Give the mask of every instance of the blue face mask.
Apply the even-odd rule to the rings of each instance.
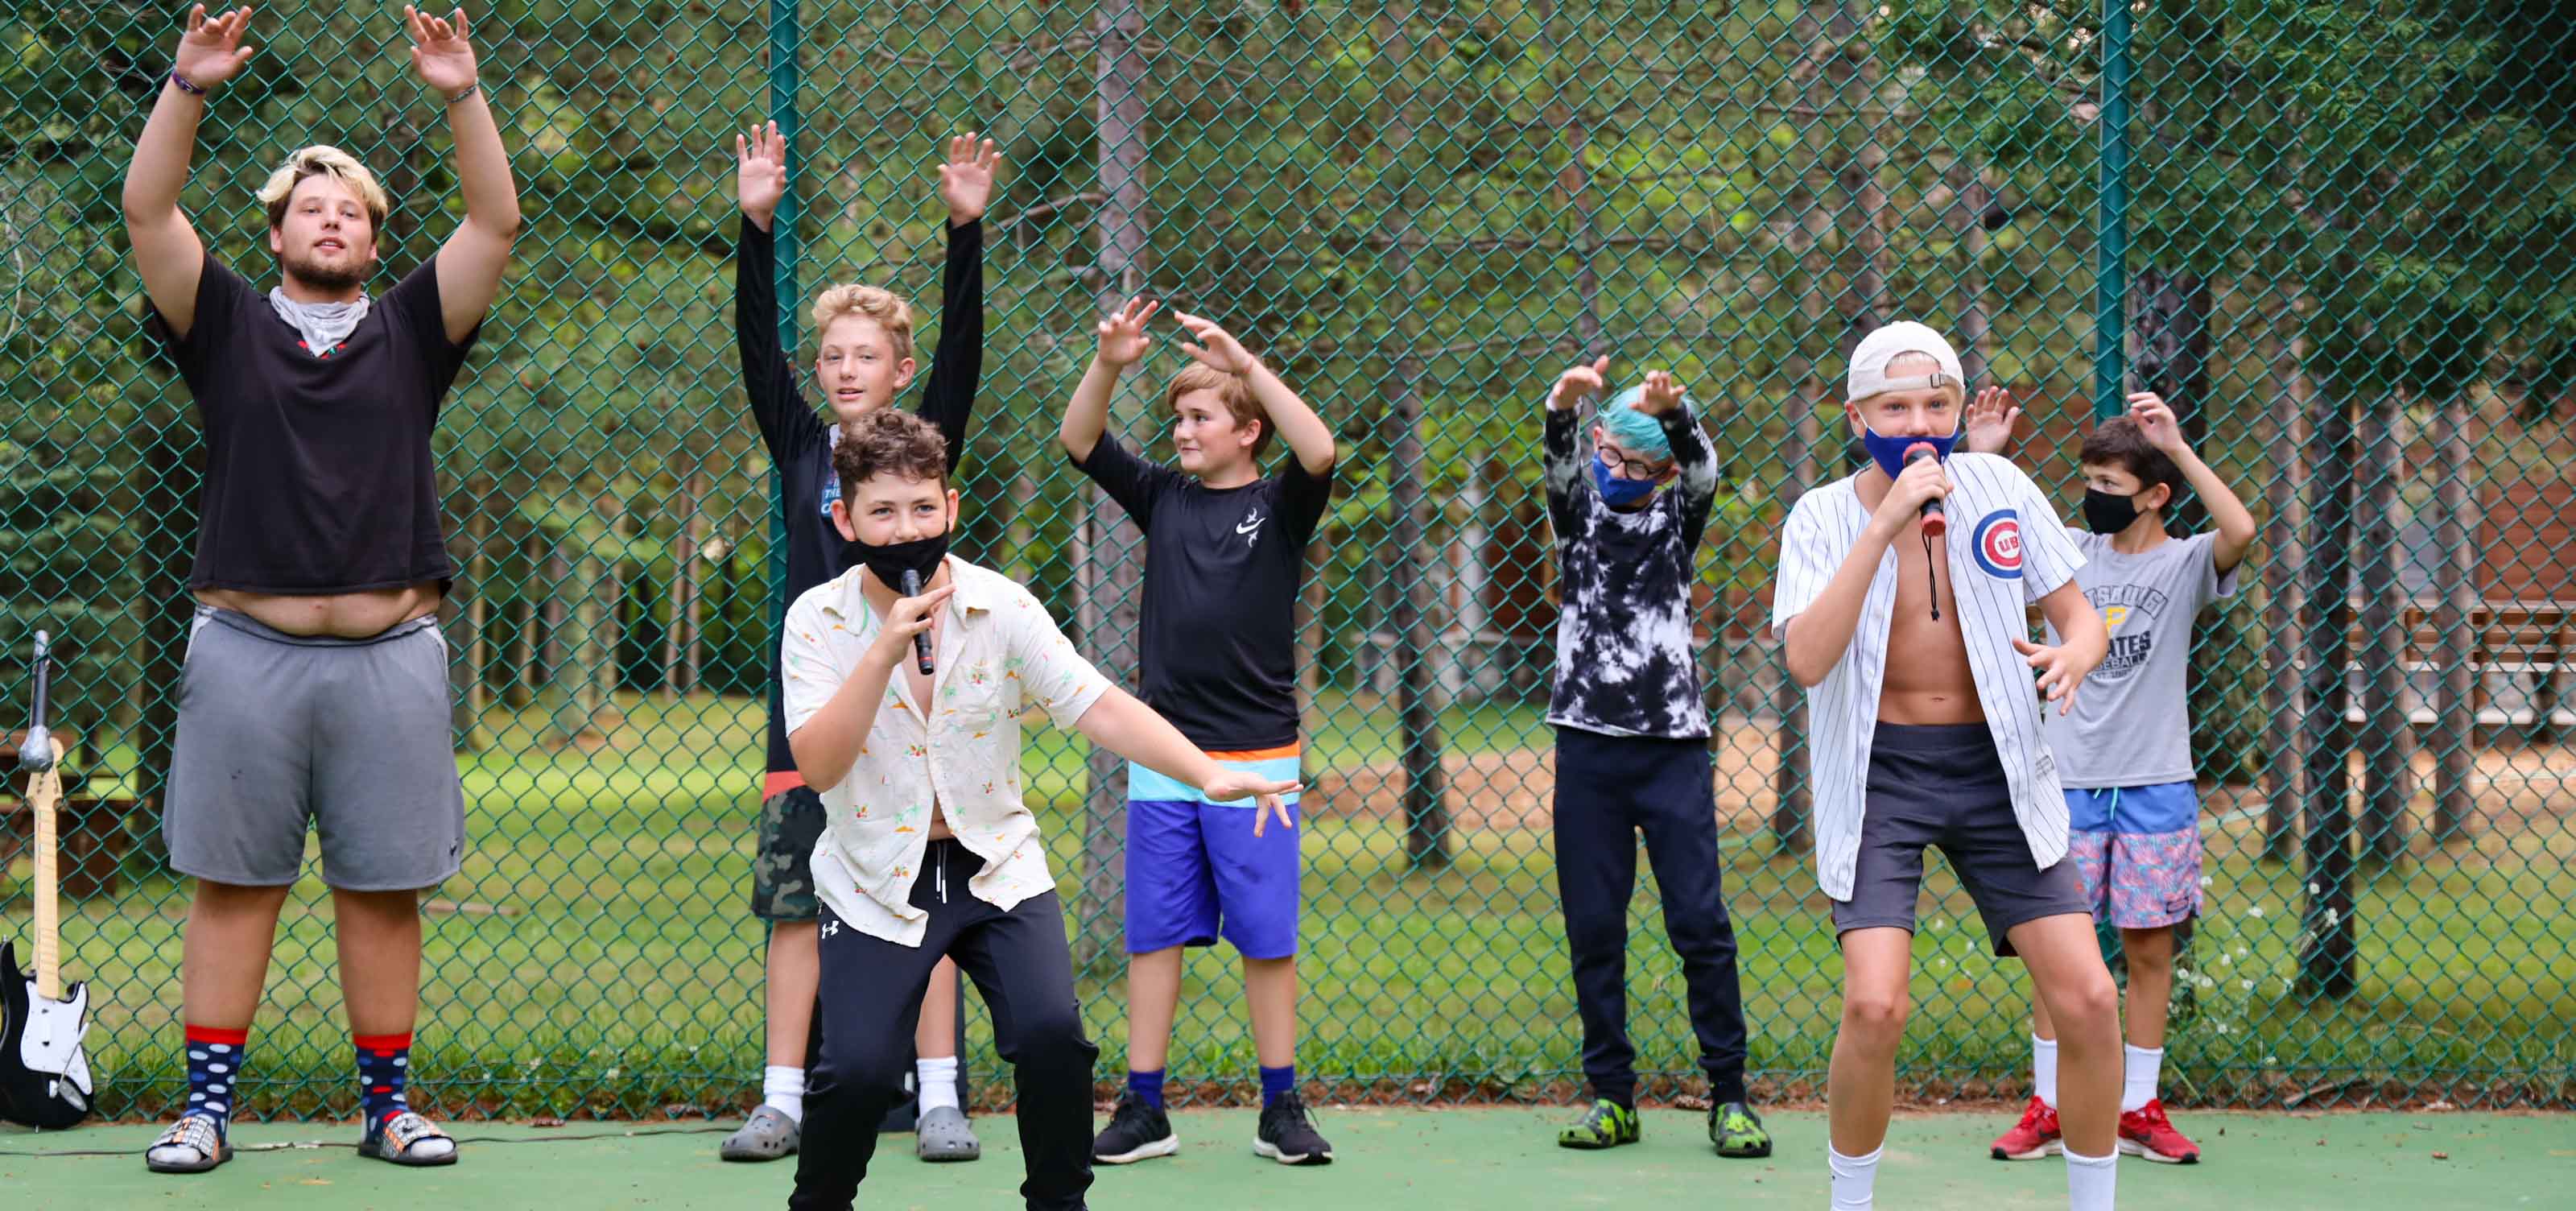
[[[1960,435],[1956,427],[1951,435],[1939,437],[1912,436],[1890,437],[1879,435],[1864,423],[1862,441],[1865,449],[1880,469],[1893,479],[1903,472],[1905,452],[1920,443],[1931,446],[1937,459],[1946,460]]]
[[[1612,507],[1619,508],[1633,504],[1649,495],[1657,486],[1655,480],[1627,479],[1614,476],[1607,462],[1597,452],[1590,469],[1596,488],[1605,502]]]

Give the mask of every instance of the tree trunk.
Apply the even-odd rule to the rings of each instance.
[[[2446,396],[2437,415],[2440,604],[2436,632],[2440,637],[2443,678],[2433,737],[2438,765],[2432,830],[2436,844],[2461,836],[2473,808],[2469,785],[2475,759],[2475,690],[2473,614],[2479,601],[2474,572],[2478,558],[2470,529],[2468,396],[2456,389]]]
[[[693,569],[688,579],[689,593],[684,644],[684,693],[696,693],[702,690],[706,644],[705,634],[706,584],[716,565],[701,567],[698,562],[711,537],[711,522],[706,514],[703,469],[692,468],[690,493],[694,508],[687,554]]]
[[[2265,860],[2288,862],[2295,847],[2295,822],[2310,762],[2306,749],[2310,734],[2304,722],[2315,704],[2295,674],[2310,613],[2306,593],[2308,552],[2303,538],[2304,500],[2311,481],[2302,418],[2309,403],[2310,384],[2300,367],[2304,351],[2297,330],[2301,288],[2292,284],[2274,296],[2264,323],[2271,427],[2270,454],[2271,475],[2265,489],[2266,512],[2262,575],[2266,590],[2264,613],[2267,633],[2266,734],[2268,785],[2263,850]]]
[[[666,702],[677,700],[693,689],[696,567],[701,527],[698,473],[693,469],[679,478],[679,512],[681,520],[673,543],[671,592],[669,604],[670,620],[664,631],[662,696]]]
[[[518,596],[518,622],[514,643],[515,652],[505,686],[504,702],[511,710],[525,709],[533,699],[534,689],[543,679],[538,644],[540,625],[538,601],[545,600],[549,628],[554,615],[555,557],[546,532],[540,527],[532,529],[521,544],[521,566],[524,572]]]
[[[486,677],[488,649],[487,628],[490,620],[489,597],[493,580],[488,549],[493,534],[488,503],[497,489],[487,476],[470,476],[466,484],[468,513],[464,621],[460,709],[462,713],[457,730],[460,751],[480,751],[486,747],[480,724],[489,699]]]
[[[1429,539],[1423,481],[1428,470],[1422,439],[1421,363],[1416,352],[1422,311],[1431,304],[1415,264],[1416,218],[1428,165],[1411,162],[1413,135],[1422,119],[1410,72],[1409,5],[1391,4],[1380,22],[1381,57],[1393,74],[1381,172],[1397,181],[1397,196],[1390,208],[1387,277],[1393,288],[1387,338],[1394,344],[1381,392],[1395,426],[1388,478],[1389,539],[1385,561],[1399,705],[1400,761],[1405,777],[1403,808],[1407,858],[1414,869],[1446,867],[1450,860],[1442,744],[1429,657],[1433,636],[1427,589],[1419,561]]]
[[[2331,382],[2319,376],[2311,402],[2309,450],[2316,456],[2311,468],[2306,598],[2310,614],[2306,690],[2307,822],[2303,840],[2307,895],[2303,910],[2299,981],[2303,993],[2339,998],[2351,995],[2358,982],[2356,935],[2352,914],[2352,820],[2349,803],[2348,646],[2352,616],[2350,555],[2356,441],[2352,416]]]
[[[1858,24],[1848,0],[1816,0],[1802,8],[1791,35],[1805,50],[1789,74],[1800,108],[1825,116],[1805,123],[1807,169],[1792,203],[1798,218],[1786,237],[1799,265],[1801,319],[1807,332],[1826,332],[1828,309],[1839,315],[1836,361],[1844,360],[1876,322],[1883,292],[1884,196],[1876,177],[1883,155],[1874,140],[1877,123],[1855,116],[1870,107],[1876,79],[1875,65],[1859,47]],[[1804,852],[1812,843],[1808,825],[1812,809],[1812,778],[1806,693],[1781,666],[1774,694],[1778,744],[1771,833],[1780,852]],[[1794,507],[1813,475],[1821,434],[1815,418],[1825,399],[1824,366],[1802,352],[1789,362],[1797,385],[1793,414],[1783,419],[1781,500],[1784,514]],[[1825,239],[1843,213],[1858,213],[1863,219],[1839,261]],[[1833,289],[1838,267],[1843,289]],[[1859,149],[1849,144],[1858,130]]]
[[[2371,409],[2370,438],[2360,457],[2363,508],[2358,592],[2362,601],[2361,658],[2364,664],[2364,717],[2359,742],[2366,762],[2360,838],[2367,853],[2384,860],[2403,853],[2407,845],[2406,809],[2411,795],[2411,737],[2405,702],[2403,657],[2412,640],[2404,620],[2406,598],[2396,567],[2400,539],[2399,472],[2407,452],[2400,434],[2403,401],[2396,392],[2382,391]]]
[[[165,795],[195,603],[184,573],[198,525],[196,502],[204,466],[205,446],[183,406],[169,406],[145,415],[166,418],[156,423],[138,423],[129,430],[133,455],[127,465],[138,477],[133,489],[135,500],[167,502],[141,510],[140,566],[156,571],[145,577],[142,604],[145,647],[138,681],[146,689],[135,733],[137,782],[143,798],[157,809]],[[151,830],[146,845],[151,852],[167,855],[159,829],[160,811],[143,814]],[[173,460],[162,451],[177,451]]]
[[[1144,171],[1146,158],[1145,23],[1141,0],[1102,0],[1094,25],[1098,188],[1104,199],[1096,211],[1095,312],[1106,313],[1145,288],[1148,220]],[[1124,522],[1124,513],[1096,486],[1089,486],[1084,514],[1075,536],[1077,623],[1093,661],[1116,682],[1135,685],[1140,561],[1134,557],[1141,540]],[[1088,968],[1119,955],[1125,840],[1125,768],[1118,756],[1095,745],[1088,758],[1082,886],[1075,914],[1081,930],[1076,947],[1076,964]],[[1103,440],[1121,440],[1121,416],[1136,411],[1137,374],[1124,375]]]

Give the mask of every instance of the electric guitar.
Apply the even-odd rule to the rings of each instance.
[[[18,762],[29,774],[27,804],[34,821],[35,875],[32,895],[34,972],[21,972],[13,945],[0,941],[0,1000],[5,1000],[5,1031],[0,1031],[0,1118],[45,1130],[75,1126],[92,1112],[94,1088],[82,1043],[86,1028],[86,984],[74,984],[65,998],[60,975],[56,812],[61,794],[60,749],[46,729],[50,656],[47,634],[37,632],[34,658],[35,710]]]

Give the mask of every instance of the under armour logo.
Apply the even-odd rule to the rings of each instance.
[[[821,926],[820,937],[829,938],[835,935],[840,928],[840,921],[827,921]]]
[[[1257,506],[1247,514],[1244,520],[1235,527],[1235,532],[1246,537],[1248,546],[1257,543],[1257,535],[1267,517]]]

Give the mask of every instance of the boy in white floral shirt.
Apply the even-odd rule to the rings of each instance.
[[[801,595],[786,617],[781,651],[787,731],[800,774],[820,793],[829,821],[811,862],[821,902],[821,1060],[812,1077],[792,1208],[849,1208],[874,1150],[876,1125],[900,1090],[912,1027],[934,965],[948,955],[975,981],[994,1018],[997,1048],[1018,1079],[1018,1123],[1029,1174],[1021,1192],[1032,1211],[1081,1208],[1091,1177],[1091,1069],[1098,1052],[1082,1029],[1061,909],[1020,780],[1019,715],[1033,705],[1119,755],[1201,789],[1214,801],[1258,796],[1263,814],[1287,818],[1277,796],[1297,786],[1227,770],[1085,662],[1024,587],[945,553],[959,509],[939,431],[917,417],[885,409],[844,430],[833,456],[842,491],[832,520],[863,554],[862,565]]]

